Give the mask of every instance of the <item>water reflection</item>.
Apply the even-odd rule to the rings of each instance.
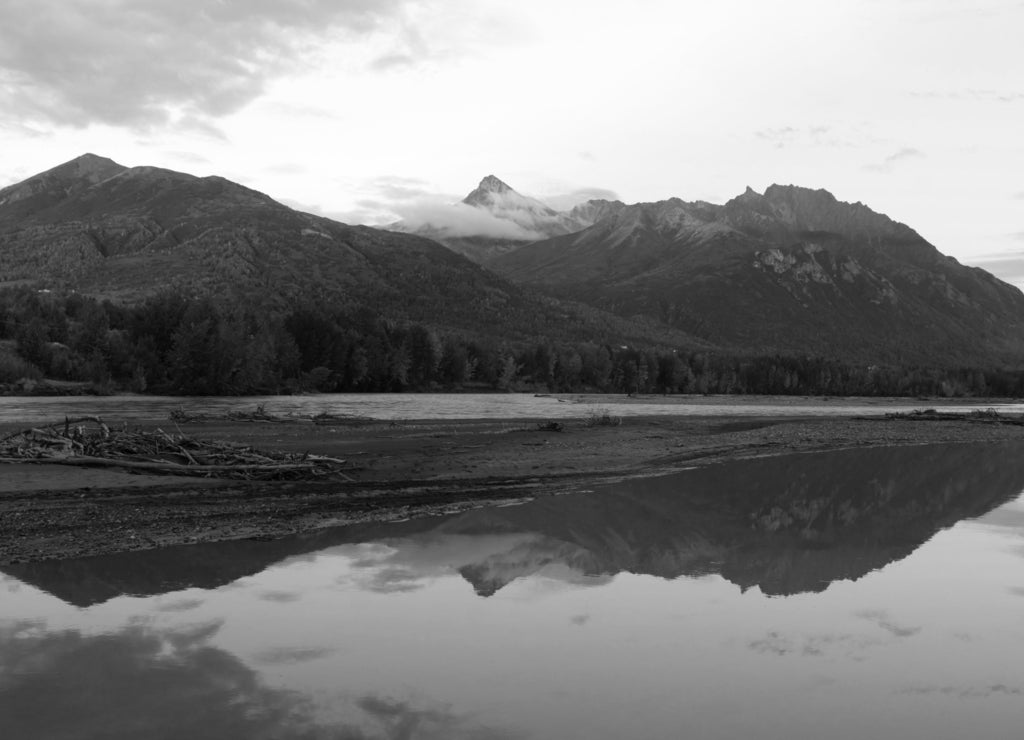
[[[623,482],[592,493],[543,498],[520,506],[478,509],[453,517],[419,519],[398,524],[351,527],[278,540],[217,543],[77,560],[6,566],[7,573],[82,607],[124,594],[151,595],[192,587],[215,588],[289,558],[346,544],[369,543],[355,563],[361,588],[382,593],[415,591],[426,577],[453,568],[482,596],[491,596],[517,578],[538,574],[582,585],[598,585],[621,571],[670,579],[718,574],[744,589],[757,586],[765,594],[784,595],[822,591],[836,580],[854,580],[907,556],[939,531],[963,519],[978,517],[1014,497],[1024,488],[1024,461],[1019,445],[1008,443],[855,450],[761,459],[694,470],[672,476]],[[266,601],[289,602],[301,595],[283,591],[262,595]]]
[[[354,528],[270,542],[241,542],[18,568],[17,580],[0,576],[0,738],[222,738],[441,739],[552,738],[590,740],[756,737],[766,739],[888,737],[935,740],[1019,738],[1020,697],[1024,692],[1024,603],[1020,561],[1024,535],[1024,466],[1021,445],[866,450],[759,460],[612,486],[606,490],[381,527]]]
[[[309,718],[301,696],[264,687],[249,668],[232,655],[206,644],[221,626],[218,622],[183,631],[159,632],[137,624],[113,634],[90,636],[76,630],[46,631],[41,623],[21,622],[0,627],[0,662],[7,680],[0,691],[0,731],[8,738],[94,738],[165,737],[252,738],[275,737],[320,738],[329,736]]]
[[[110,634],[89,635],[77,630],[46,631],[43,621],[0,622],[0,737],[16,739],[43,738],[102,738],[106,740],[147,738],[231,740],[289,739],[302,740],[440,739],[511,740],[516,734],[483,726],[442,706],[421,706],[379,695],[335,697],[331,713],[345,715],[346,720],[325,721],[312,699],[302,693],[268,687],[257,672],[233,655],[208,643],[222,627],[221,621],[164,631],[139,623]],[[273,656],[271,662],[306,660],[311,656]]]

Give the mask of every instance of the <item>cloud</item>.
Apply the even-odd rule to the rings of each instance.
[[[933,90],[929,91],[912,91],[910,95],[917,98],[983,102],[1012,103],[1024,100],[1024,92],[986,89],[969,88],[965,89],[940,91]]]
[[[797,656],[812,657],[835,657],[839,654],[855,659],[860,659],[866,650],[878,647],[884,643],[875,638],[851,634],[830,634],[808,635],[794,638],[783,635],[775,631],[770,631],[765,637],[749,642],[748,647],[755,652],[766,655],[773,655],[781,657]]]
[[[618,200],[619,196],[616,192],[608,189],[596,187],[588,187],[574,190],[568,193],[546,196],[540,199],[552,208],[559,211],[569,211],[575,206],[590,200]]]
[[[409,702],[386,697],[369,695],[357,700],[356,705],[380,724],[386,736],[395,740],[410,738],[422,738],[426,740],[445,738],[474,738],[478,740],[512,740],[526,737],[521,733],[508,729],[491,727],[477,724],[470,717],[457,714],[444,704],[431,707],[418,707]]]
[[[542,233],[528,229],[510,220],[500,218],[489,212],[461,202],[453,203],[446,203],[431,199],[424,199],[407,204],[397,205],[395,209],[401,217],[405,229],[417,231],[423,229],[435,231],[444,236],[456,238],[470,236],[481,236],[498,239],[521,240],[539,240],[545,238]]]
[[[378,197],[390,201],[407,201],[436,196],[434,192],[426,181],[416,178],[393,176],[380,176],[370,181],[369,186]]]
[[[921,696],[934,695],[946,697],[955,697],[963,699],[987,698],[998,695],[1017,697],[1024,695],[1024,688],[1002,684],[993,684],[986,686],[977,687],[965,686],[960,687],[951,685],[939,686],[918,686],[900,690],[900,694]]]
[[[448,0],[444,3],[412,3],[400,19],[390,49],[370,61],[368,70],[378,73],[398,72],[427,63],[448,61],[466,57],[485,58],[501,47],[519,47],[537,38],[539,31],[518,8],[504,10],[471,0]]]
[[[262,600],[275,603],[292,603],[302,599],[301,593],[282,591],[267,591],[260,594],[259,597]]]
[[[256,661],[263,664],[278,665],[292,665],[321,659],[332,654],[337,651],[327,648],[280,647],[266,650],[255,656]]]
[[[837,133],[833,126],[821,124],[802,127],[787,126],[762,128],[753,132],[755,137],[771,144],[776,148],[782,149],[797,144],[807,144],[816,146],[839,147],[850,146],[849,133],[841,134]]]
[[[798,129],[787,126],[788,127],[766,128],[753,132],[756,137],[771,143],[777,148],[783,148],[795,141],[799,133]]]
[[[544,235],[524,227],[510,220],[499,218],[490,212],[462,203],[459,195],[439,192],[422,179],[389,175],[371,179],[362,186],[363,197],[355,201],[356,210],[340,215],[345,222],[375,225],[393,225],[401,231],[430,232],[435,238],[456,238],[468,236],[483,236],[497,239],[524,240],[543,239]]]
[[[307,174],[309,170],[308,166],[294,162],[279,162],[264,167],[263,172],[274,175],[289,176],[299,176]]]
[[[166,151],[165,155],[174,159],[185,163],[189,165],[210,165],[211,161],[207,157],[195,152],[176,150]]]
[[[499,217],[492,212],[462,203],[460,195],[438,192],[426,180],[394,176],[382,176],[368,181],[361,190],[366,196],[354,202],[359,209],[346,214],[350,222],[384,225],[391,224],[402,230],[426,233],[435,238],[457,238],[470,236],[521,241],[531,241],[545,238],[545,234],[513,220],[515,213],[510,211],[507,218]],[[560,211],[568,210],[578,204],[594,199],[617,200],[619,194],[605,188],[585,187],[539,199],[542,203]]]
[[[165,639],[175,648],[179,650],[185,650],[197,647],[208,641],[219,633],[225,622],[221,619],[216,619],[201,623],[179,627],[164,633]]]
[[[400,49],[378,57],[370,63],[370,69],[379,72],[384,72],[413,66],[436,57],[438,52],[432,51],[418,29],[407,24],[403,29],[400,38]]]
[[[188,598],[175,601],[157,606],[157,611],[169,613],[190,611],[200,607],[204,604],[204,600],[196,598]]]
[[[424,740],[511,740],[525,736],[513,730],[481,724],[471,715],[456,713],[449,705],[428,700],[399,700],[388,696],[335,694],[329,701],[343,722],[322,719],[316,699],[302,692],[268,686],[259,673],[232,654],[208,642],[214,631],[206,626],[169,633],[140,624],[97,636],[74,630],[49,632],[41,621],[0,622],[0,663],[5,669],[0,697],[0,724],[7,738],[116,737],[293,738],[297,740],[392,740],[415,737]],[[326,657],[331,650],[283,648],[269,650],[256,657],[259,662],[282,666]]]
[[[170,124],[200,126],[212,119],[235,112],[259,96],[270,80],[299,65],[315,39],[334,34],[369,34],[400,15],[406,0],[249,0],[245,2],[209,2],[205,0],[0,0],[0,107],[4,118],[80,127],[96,122],[142,130]]]
[[[880,628],[888,632],[895,637],[902,638],[913,636],[920,632],[922,628],[902,626],[894,623],[886,612],[870,610],[868,611],[858,612],[856,616],[867,621],[871,622]]]
[[[921,151],[917,149],[909,147],[905,147],[886,157],[882,162],[867,165],[863,168],[868,171],[883,173],[890,173],[899,164],[906,161],[925,157],[926,155]]]
[[[0,692],[0,721],[8,738],[101,737],[265,737],[362,739],[366,737],[357,727],[320,725],[310,702],[302,695],[265,686],[258,675],[234,656],[205,642],[210,635],[208,628],[190,634],[164,633],[136,625],[114,633],[95,636],[76,631],[47,632],[29,624],[16,624],[7,629],[0,625],[0,662],[7,670],[4,690]]]
[[[387,567],[375,572],[372,578],[361,584],[366,590],[381,594],[405,594],[422,589],[424,585],[421,581],[423,575],[407,568]]]

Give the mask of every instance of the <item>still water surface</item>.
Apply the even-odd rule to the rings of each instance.
[[[1024,692],[1024,445],[996,444],[861,450],[754,460],[454,516],[333,530],[268,542],[245,541],[5,568],[0,580],[0,738],[49,738],[569,739],[654,738],[1020,738]]]
[[[827,402],[804,399],[723,397],[717,404],[715,397],[674,397],[617,403],[623,396],[609,396],[607,401],[591,396],[580,401],[528,394],[497,393],[487,394],[325,394],[293,396],[235,397],[170,397],[148,396],[70,397],[0,397],[0,423],[61,421],[67,416],[98,415],[116,421],[167,418],[172,410],[181,409],[190,413],[216,415],[234,411],[250,411],[262,405],[267,413],[308,417],[319,413],[346,414],[384,420],[434,419],[581,418],[605,409],[620,416],[675,415],[803,416],[870,415],[908,411],[934,405],[933,401],[916,401],[912,399],[833,399]],[[963,412],[994,407],[1003,412],[1024,413],[1024,404],[985,404],[957,405],[942,409]]]

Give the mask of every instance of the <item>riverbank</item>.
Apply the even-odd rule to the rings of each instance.
[[[197,438],[225,440],[268,450],[306,451],[348,461],[347,480],[307,482],[244,482],[131,474],[115,470],[18,463],[0,466],[0,564],[75,557],[188,543],[253,537],[268,538],[330,526],[438,514],[584,489],[619,479],[658,475],[690,467],[753,457],[856,447],[1017,440],[1024,441],[1024,428],[969,419],[935,421],[857,417],[723,416],[668,416],[614,417],[614,407],[606,419],[599,415],[550,423],[546,420],[371,421],[349,420],[331,424],[212,421],[179,425],[178,431]],[[139,423],[140,428],[175,428],[164,419]],[[0,436],[16,431],[17,425],[0,425]]]

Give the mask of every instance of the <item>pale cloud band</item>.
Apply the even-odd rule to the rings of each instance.
[[[144,129],[177,120],[199,124],[236,111],[260,95],[269,81],[299,62],[311,39],[341,34],[368,34],[401,14],[404,0],[173,0],[0,0],[0,118],[81,127],[95,122]]]
[[[882,162],[865,166],[866,171],[881,173],[890,173],[898,165],[907,161],[922,158],[926,156],[923,152],[915,148],[905,147],[886,157]]]

